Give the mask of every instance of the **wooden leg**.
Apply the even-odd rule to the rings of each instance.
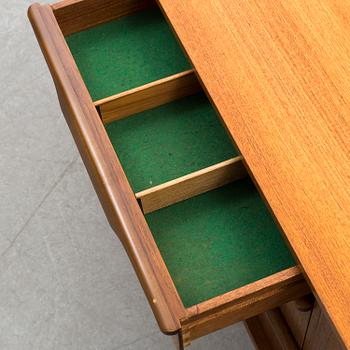
[[[182,337],[181,333],[179,333],[174,335],[173,334],[172,339],[175,345],[176,350],[184,350],[184,346]]]
[[[264,313],[247,320],[246,323],[247,328],[258,350],[296,350],[300,349],[297,344],[281,312],[277,307]]]

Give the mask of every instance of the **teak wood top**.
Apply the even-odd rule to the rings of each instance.
[[[193,64],[203,84],[245,160],[248,167],[302,266],[311,284],[346,345],[350,347],[350,122],[350,3],[346,0],[275,0],[271,1],[219,0],[212,1],[186,0],[158,0]]]

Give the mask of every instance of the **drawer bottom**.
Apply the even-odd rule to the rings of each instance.
[[[189,307],[253,282],[295,265],[294,261],[269,213],[250,179],[244,179],[162,209],[156,211],[146,215],[146,219],[151,229],[158,247],[177,288],[185,307]]]

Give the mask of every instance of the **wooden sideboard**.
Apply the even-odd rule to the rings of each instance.
[[[33,4],[29,10],[29,17],[54,81],[61,107],[109,222],[124,246],[162,332],[174,336],[180,350],[198,338],[239,321],[244,321],[260,349],[337,349],[338,343],[350,347],[350,315],[347,308],[350,297],[350,144],[350,77],[349,6],[337,0],[303,1],[157,0],[66,0],[50,5]],[[316,300],[309,297],[311,290]]]

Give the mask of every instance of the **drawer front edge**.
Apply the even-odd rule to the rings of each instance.
[[[128,254],[151,306],[161,330],[165,333],[172,334],[178,332],[180,327],[179,318],[183,316],[185,310],[162,258],[157,248],[150,231],[104,128],[102,123],[63,36],[53,12],[52,8],[48,5],[33,4],[28,11],[28,15],[54,81],[60,102],[61,107],[91,179],[110,224],[121,240]]]

